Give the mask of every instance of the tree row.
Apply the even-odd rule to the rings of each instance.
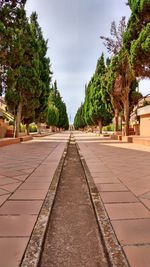
[[[125,17],[122,17],[118,27],[118,29],[114,21],[111,25],[111,38],[102,36],[101,37],[104,41],[104,43],[111,55],[110,59],[104,60],[104,56],[103,53],[97,63],[97,66],[94,74],[87,86],[86,85],[84,103],[82,103],[75,116],[74,124],[76,129],[91,125],[99,125],[101,133],[102,126],[110,123],[113,117],[115,117],[115,131],[118,131],[118,118],[120,113],[122,113],[124,122],[124,134],[128,136],[129,130],[129,118],[134,106],[142,95],[136,90],[139,79],[148,78],[150,77],[150,0],[129,0],[127,4],[128,4],[131,10],[131,15],[127,24],[125,22]]]
[[[44,39],[41,28],[38,23],[38,19],[37,15],[34,11],[28,19],[25,9],[26,0],[0,0],[0,95],[4,94],[8,109],[14,116],[14,132],[15,136],[19,136],[19,126],[22,121],[26,126],[28,132],[29,123],[34,122],[38,124],[47,122],[48,125],[53,122],[54,126],[61,128],[68,128],[68,118],[66,110],[66,106],[62,99],[58,90],[56,81],[52,86],[52,74],[50,60],[47,56],[48,45],[48,41]],[[52,121],[52,106],[55,111],[57,110],[57,119]],[[51,99],[55,91],[55,98]],[[64,117],[62,121],[62,113]]]

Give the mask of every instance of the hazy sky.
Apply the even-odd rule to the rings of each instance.
[[[85,85],[90,79],[95,70],[97,61],[103,51],[107,57],[108,55],[102,41],[99,37],[100,35],[109,36],[110,34],[110,25],[114,19],[117,23],[123,15],[128,19],[130,15],[130,8],[125,4],[126,0],[41,0],[27,0],[26,8],[28,16],[34,11],[36,11],[38,15],[38,20],[43,32],[45,38],[49,40],[48,47],[49,45],[48,55],[50,58],[52,66],[53,76],[53,80],[57,80],[59,90],[66,104],[69,117],[72,121],[77,109],[84,98],[84,91]],[[144,95],[150,93],[150,84],[147,80],[145,83],[141,85],[141,89]]]

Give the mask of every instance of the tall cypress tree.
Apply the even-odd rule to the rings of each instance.
[[[104,90],[102,94],[102,78],[105,73],[105,68],[104,57],[103,52],[97,63],[96,69],[91,89],[91,104],[90,115],[94,123],[95,124],[99,125],[99,130],[101,134],[102,130],[102,126],[109,124],[112,120],[112,114],[108,108],[108,104],[103,101],[104,97],[103,95],[105,92]]]
[[[50,87],[51,77],[52,73],[50,67],[50,60],[47,56],[47,52],[48,48],[47,45],[48,41],[44,39],[42,31],[38,23],[37,18],[38,18],[36,13],[34,11],[31,16],[31,25],[35,33],[37,41],[38,46],[39,64],[39,78],[41,82],[41,92],[39,100],[39,104],[38,108],[35,109],[35,121],[41,123],[41,122],[45,122],[46,118],[46,113],[50,91]]]
[[[14,101],[13,106],[15,107],[14,114],[16,122],[16,127],[15,136],[19,136],[19,126],[23,115],[28,118],[29,114],[29,111],[33,112],[35,108],[39,106],[39,99],[41,92],[41,83],[39,77],[39,64],[38,45],[36,40],[35,35],[27,18],[24,8],[21,8],[18,13],[15,31],[13,36],[14,40],[11,47],[10,46],[11,51],[10,58],[10,65],[9,70],[7,76],[7,80],[6,101],[8,106],[12,105],[12,98]],[[15,99],[14,95],[17,96]],[[26,114],[26,109],[28,114]]]

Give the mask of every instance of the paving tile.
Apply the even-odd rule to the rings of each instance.
[[[37,200],[41,200],[45,199],[45,197],[47,193],[48,189],[36,190],[26,190],[22,189],[24,190],[18,190],[15,192],[14,193],[10,198],[11,199],[27,200],[31,200],[35,199]]]
[[[128,191],[128,188],[124,186],[124,185],[120,183],[121,184],[117,183],[119,184],[103,184],[97,185],[97,186],[99,190],[99,191],[106,192],[114,192],[119,191],[117,192],[121,191],[120,192]]]
[[[140,198],[141,202],[150,210],[150,200],[148,199],[144,199]]]
[[[106,176],[102,175],[104,176],[99,175],[95,176],[92,175],[93,179],[96,184],[99,183],[105,184],[103,183],[108,184],[112,183],[111,184],[113,183],[116,184],[116,183],[120,183],[120,182],[117,178],[110,176]]]
[[[31,215],[13,216],[9,215],[11,216],[0,216],[0,237],[25,237],[30,236],[31,233],[36,220],[37,216],[33,215],[31,217]]]
[[[17,178],[17,180],[21,181],[25,181],[27,179],[28,175],[26,174],[21,174],[23,175],[19,175],[15,178]]]
[[[16,191],[16,189],[21,183],[22,182],[18,182],[16,183],[9,184],[1,186],[0,187],[2,189],[4,189],[10,192],[13,192],[15,189]]]
[[[12,184],[10,183],[14,183],[17,181],[11,178],[6,178],[8,177],[4,178],[5,177],[1,178],[0,179],[0,186],[3,185]]]
[[[21,185],[19,189],[48,189],[50,185],[50,183],[48,182],[31,182],[27,180],[26,182]]]
[[[17,177],[15,176],[22,174],[18,171],[14,170],[9,170],[9,168],[5,170],[0,170],[0,173],[3,175],[11,177]]]
[[[42,205],[43,201],[38,200],[34,201],[14,201],[14,200],[12,201],[8,200],[10,201],[6,201],[4,205],[0,208],[0,215],[6,215],[10,214],[13,215],[26,214],[30,215],[35,214],[33,215],[38,214]]]
[[[137,244],[150,243],[150,219],[138,219],[134,220],[128,220],[112,221],[112,224],[118,239],[122,245],[133,244]]]
[[[0,188],[0,196],[5,195],[10,193],[4,189]]]
[[[148,245],[144,245],[146,246],[130,246],[124,247],[124,250],[129,262],[130,266],[131,267],[150,267],[150,246]]]
[[[145,218],[150,218],[150,211],[149,211],[140,203],[116,203],[114,204],[105,204],[105,207],[109,216],[111,220],[128,219]]]
[[[9,198],[10,194],[6,195],[0,196],[0,206]]]
[[[148,192],[146,193],[139,197],[146,199],[149,199],[150,201],[150,192]]]
[[[20,263],[26,247],[28,242],[28,238],[23,237],[21,238],[0,238],[0,267],[18,267]]]
[[[42,182],[46,183],[50,183],[52,179],[54,174],[53,172],[53,175],[49,176],[42,176],[36,177],[38,176],[32,176],[32,175],[28,178],[28,182],[35,183],[40,183],[40,182],[44,183]]]
[[[124,203],[131,202],[129,203],[133,202],[131,203],[135,202],[138,202],[138,199],[130,192],[100,192],[100,195],[104,203]]]

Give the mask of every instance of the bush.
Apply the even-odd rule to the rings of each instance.
[[[114,125],[112,124],[108,125],[103,127],[103,131],[114,131]]]
[[[29,132],[32,133],[37,132],[37,126],[35,125],[29,125]]]
[[[23,133],[25,132],[26,128],[26,126],[21,123],[20,126],[20,132]]]
[[[14,121],[9,121],[9,125],[14,125]]]

